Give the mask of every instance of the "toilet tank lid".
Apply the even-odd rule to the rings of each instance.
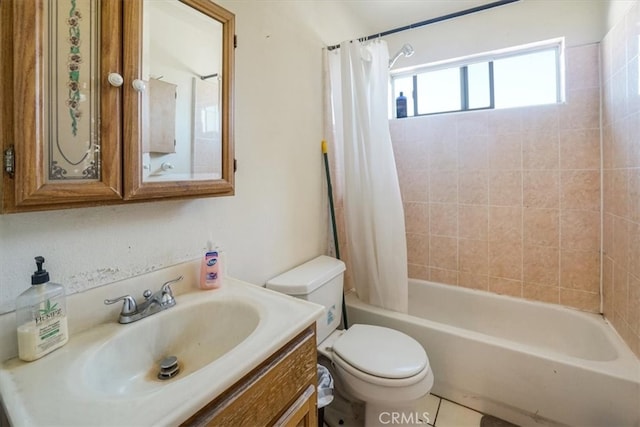
[[[273,278],[266,282],[266,288],[290,295],[306,295],[312,292],[325,283],[331,280],[345,271],[345,264],[338,259],[322,255],[281,274]]]

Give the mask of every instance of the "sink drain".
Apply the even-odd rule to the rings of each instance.
[[[158,379],[162,380],[166,380],[170,379],[174,377],[178,374],[180,370],[177,357],[173,356],[168,356],[163,359],[160,363],[160,370],[158,374]]]

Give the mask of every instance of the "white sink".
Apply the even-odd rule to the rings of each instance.
[[[93,391],[106,394],[111,397],[119,396],[128,398],[166,386],[167,382],[182,380],[232,350],[255,331],[260,319],[259,311],[255,307],[241,301],[229,300],[209,300],[188,305],[182,304],[137,322],[124,326],[115,334],[102,344],[84,353],[80,358],[78,367],[85,386]],[[169,355],[177,358],[180,369],[176,376],[165,380],[158,379],[159,363]]]
[[[70,336],[68,344],[37,361],[27,363],[14,358],[0,365],[0,394],[10,422],[15,425],[63,425],[67,426],[114,425],[178,425],[247,374],[321,315],[322,307],[226,277],[221,289],[210,291],[187,289],[188,293],[176,295],[176,306],[133,323],[125,325],[118,324],[109,307],[109,322]],[[177,356],[181,372],[170,380],[157,379],[159,361],[168,356]],[[185,276],[185,282],[198,280],[198,263],[194,263]],[[100,295],[92,309],[99,315],[105,314]],[[72,326],[75,319],[70,313],[69,321]]]

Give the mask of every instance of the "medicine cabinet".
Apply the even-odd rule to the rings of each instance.
[[[2,212],[19,212],[176,198],[234,195],[233,94],[235,16],[210,0],[3,0],[0,4],[0,97],[1,101],[0,130],[3,157]]]

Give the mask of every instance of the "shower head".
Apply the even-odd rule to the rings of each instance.
[[[409,44],[405,43],[402,47],[393,57],[389,62],[389,68],[391,68],[400,56],[404,55],[405,57],[409,57],[413,55],[414,51],[413,47]]]

